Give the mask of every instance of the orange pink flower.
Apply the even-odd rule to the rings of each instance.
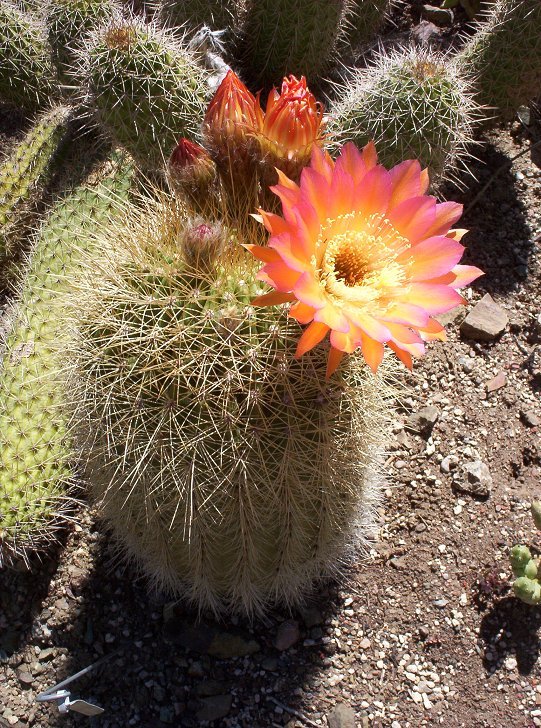
[[[255,106],[256,102],[255,98],[234,72],[229,70],[217,90],[206,111],[204,122],[205,135],[210,143],[222,150],[230,150],[235,146],[245,144],[252,138],[257,122]]]
[[[390,347],[408,368],[412,367],[412,358],[423,355],[426,341],[445,338],[444,327],[433,317],[465,302],[457,290],[483,274],[477,267],[458,265],[465,249],[459,242],[465,230],[451,230],[461,215],[463,206],[454,202],[438,203],[434,197],[427,195],[428,175],[415,160],[406,161],[388,170],[378,164],[375,146],[370,142],[361,152],[351,143],[344,146],[336,162],[316,145],[313,149],[310,166],[303,168],[299,186],[279,171],[279,183],[271,189],[282,200],[283,216],[260,210],[262,221],[270,234],[268,246],[251,245],[245,246],[264,264],[257,277],[276,289],[255,299],[255,305],[291,304],[290,315],[305,326],[295,355],[299,357],[330,335],[327,378],[336,370],[344,354],[360,349],[368,365],[376,373],[384,355],[384,345]]]
[[[265,113],[263,113],[258,98],[256,108],[256,113],[258,126],[257,137],[262,150],[279,160],[294,160],[303,166],[309,161],[313,145],[321,143],[323,112],[322,106],[308,89],[304,75],[299,79],[291,75],[283,80],[280,94],[275,87],[268,96]]]

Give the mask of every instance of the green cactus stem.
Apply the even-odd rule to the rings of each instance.
[[[392,4],[392,0],[350,0],[347,4],[339,40],[339,43],[351,45],[353,49],[362,48],[373,41],[377,33],[383,24]]]
[[[531,504],[531,512],[534,523],[537,529],[541,530],[541,501],[533,501]]]
[[[345,11],[345,0],[249,0],[243,15],[239,56],[246,76],[255,90],[262,87],[267,90],[280,84],[286,74],[305,75],[313,86],[331,66],[338,36]]]
[[[382,53],[372,67],[354,72],[339,101],[331,105],[328,131],[335,146],[351,140],[361,148],[371,139],[375,140],[381,162],[388,167],[407,159],[416,158],[429,169],[432,179],[450,176],[460,163],[472,138],[472,128],[478,112],[466,83],[446,58],[437,53],[413,49]]]
[[[127,194],[131,177],[131,169],[122,163],[111,173],[109,178],[96,188],[78,188],[55,208],[37,236],[29,270],[11,317],[11,327],[6,339],[0,370],[0,567],[15,561],[27,562],[32,552],[39,552],[54,541],[57,531],[73,509],[73,452],[67,428],[60,365],[59,343],[66,340],[66,321],[57,300],[78,264],[80,251],[73,243],[85,244],[80,234],[83,227],[102,223],[109,217],[115,204],[115,196]]]
[[[36,17],[22,12],[17,5],[6,0],[0,0],[0,100],[22,108],[31,113],[50,103],[50,98],[58,98],[59,92],[55,70],[51,56],[51,50],[46,38],[45,28]]]
[[[164,0],[161,6],[161,17],[172,27],[184,26],[185,29],[196,29],[205,26],[215,31],[224,30],[231,27],[236,16],[237,3],[233,0],[189,0]]]
[[[513,585],[514,592],[517,597],[527,604],[535,606],[541,603],[541,586],[536,579],[531,579],[525,576],[516,579]]]
[[[516,545],[511,549],[510,556],[511,565],[513,573],[516,577],[524,576],[526,566],[531,561],[532,557],[530,550],[526,546],[520,545]]]
[[[46,22],[48,37],[52,50],[52,56],[62,83],[69,85],[75,83],[74,72],[77,62],[77,51],[83,43],[86,36],[113,16],[120,13],[120,8],[114,0],[48,0],[46,7]]]
[[[92,438],[86,442],[89,483],[106,519],[130,558],[140,564],[154,585],[192,601],[198,608],[258,613],[277,601],[291,605],[299,603],[316,578],[335,573],[349,548],[371,534],[378,489],[372,478],[373,456],[387,411],[388,385],[368,372],[360,357],[349,357],[331,383],[325,380],[327,350],[322,346],[299,359],[293,358],[301,328],[280,307],[254,310],[249,303],[262,289],[255,279],[256,267],[232,233],[199,223],[188,231],[183,206],[164,198],[139,206],[128,205],[110,228],[97,232],[96,253],[74,293],[73,311],[79,338],[73,343],[79,376],[71,386],[82,423],[91,423]]]
[[[116,20],[94,35],[82,55],[92,103],[98,120],[114,141],[128,150],[143,169],[161,169],[175,146],[179,135],[192,139],[199,136],[199,131],[209,97],[207,82],[208,73],[199,66],[191,52],[163,31],[138,19],[124,21]]]
[[[0,259],[11,255],[13,245],[19,233],[19,223],[32,195],[42,187],[51,170],[55,157],[68,130],[68,122],[71,112],[70,107],[59,105],[39,116],[25,137],[14,149],[0,167]]]
[[[472,77],[477,90],[477,100],[504,119],[511,119],[519,107],[538,97],[541,89],[541,3],[537,0],[497,0],[487,10],[484,21],[480,23],[477,31],[457,56],[457,63],[462,72]]]

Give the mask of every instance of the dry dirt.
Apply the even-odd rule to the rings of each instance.
[[[541,726],[541,673],[538,665],[541,612],[518,601],[510,590],[509,548],[516,543],[540,544],[528,511],[530,500],[541,492],[541,409],[541,148],[541,125],[535,119],[528,129],[518,121],[487,138],[463,191],[447,190],[448,196],[472,206],[460,223],[469,228],[467,262],[480,266],[487,273],[466,292],[473,305],[488,291],[510,317],[503,335],[481,344],[459,334],[464,309],[449,317],[449,343],[433,345],[408,382],[406,400],[398,407],[386,463],[386,499],[380,540],[367,560],[354,566],[341,583],[321,588],[305,612],[292,614],[276,611],[252,625],[242,621],[197,624],[194,614],[149,595],[131,568],[114,565],[112,544],[89,507],[82,510],[80,523],[66,534],[65,545],[32,572],[0,572],[0,726],[70,727],[88,724],[97,728],[154,727],[210,725],[227,727],[382,726],[393,728],[428,726],[488,728]],[[60,715],[54,706],[36,704],[37,694],[105,655],[111,658],[70,686],[74,695],[96,703],[106,710],[100,718]],[[492,480],[488,494],[473,493],[462,468],[477,460],[487,465]],[[431,432],[421,436],[407,430],[408,418],[430,404],[436,408],[437,420]],[[475,203],[476,195],[497,170],[498,174]]]

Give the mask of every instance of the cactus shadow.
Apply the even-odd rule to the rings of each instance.
[[[509,157],[489,142],[478,152],[478,159],[468,164],[471,175],[464,175],[460,180],[463,186],[458,186],[448,183],[442,187],[439,196],[464,204],[464,213],[458,225],[469,230],[463,241],[466,250],[462,263],[476,265],[484,271],[484,275],[473,284],[476,289],[493,294],[503,294],[515,290],[529,276],[529,262],[535,247],[534,234],[527,222],[526,209],[517,193],[517,180],[509,163]],[[491,179],[490,185],[483,189]]]
[[[57,571],[61,553],[65,546],[69,529],[64,529],[56,534],[56,542],[39,559],[35,556],[31,557],[27,564],[20,562],[0,569],[0,663],[7,660],[32,638],[32,628],[50,589],[51,582]]]
[[[308,691],[334,651],[334,639],[324,639],[330,621],[338,610],[338,585],[329,584],[321,588],[302,612],[272,611],[263,619],[225,618],[218,620],[209,615],[200,615],[194,610],[163,595],[148,594],[146,582],[130,564],[119,563],[114,544],[109,535],[99,532],[92,556],[92,563],[83,580],[70,581],[67,586],[77,603],[75,607],[53,623],[48,646],[60,647],[67,657],[56,672],[57,684],[108,654],[111,658],[69,686],[73,697],[87,700],[104,708],[104,715],[90,720],[91,727],[130,725],[153,728],[172,724],[195,728],[212,715],[224,714],[205,725],[224,725],[221,720],[238,718],[239,724],[263,726],[281,725],[296,716],[276,704],[275,700],[294,711],[309,712]],[[40,708],[47,727],[79,726],[81,720],[76,714],[60,715],[54,706]],[[299,637],[291,648],[280,651],[275,645],[278,628],[290,619],[298,623]]]
[[[526,604],[513,596],[507,596],[496,602],[482,619],[479,635],[484,647],[483,664],[486,671],[492,674],[503,668],[505,659],[509,657],[515,657],[518,671],[520,675],[529,675],[535,667],[539,657],[541,644],[538,632],[541,625],[541,610]]]

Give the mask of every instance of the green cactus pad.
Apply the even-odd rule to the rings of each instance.
[[[513,573],[516,577],[524,576],[524,571],[528,563],[531,561],[532,557],[530,550],[526,546],[520,545],[515,545],[510,552],[510,560]]]
[[[125,194],[130,184],[131,170],[123,164],[111,177],[96,189],[78,188],[56,207],[38,234],[28,273],[23,283],[19,299],[13,309],[11,326],[0,367],[1,384],[0,393],[0,566],[13,560],[27,559],[30,552],[46,547],[55,537],[55,532],[73,506],[73,495],[69,489],[73,482],[72,466],[74,459],[66,424],[60,365],[59,342],[65,343],[66,323],[57,299],[78,264],[79,250],[74,247],[74,242],[82,239],[80,232],[85,225],[93,225],[106,221],[112,209],[114,196]]]
[[[66,135],[71,108],[64,106],[56,106],[39,117],[24,138],[16,147],[0,167],[0,260],[11,253],[10,248],[15,238],[14,232],[21,217],[21,211],[33,191],[42,184],[50,171],[51,165],[63,139]]]
[[[527,604],[535,606],[541,602],[541,586],[538,581],[523,576],[515,580],[513,587],[514,592],[517,597]]]
[[[355,49],[365,46],[373,41],[378,31],[383,24],[393,0],[349,0],[346,4],[346,9],[339,39],[339,43],[348,43]]]
[[[93,36],[82,56],[92,103],[99,121],[115,142],[126,148],[143,169],[161,169],[180,136],[192,139],[198,137],[201,124],[209,97],[206,72],[199,66],[191,52],[175,41],[164,32],[137,19],[125,21],[116,20]]]
[[[255,89],[279,86],[284,76],[290,74],[305,75],[310,83],[318,81],[320,76],[329,70],[345,10],[345,0],[249,0],[243,15],[239,55],[246,77],[250,79]]]
[[[504,119],[511,119],[518,108],[539,96],[541,89],[541,3],[537,0],[496,0],[486,13],[484,22],[480,23],[477,32],[458,55],[457,61],[464,74],[471,76],[478,91],[478,101]]]
[[[327,350],[322,345],[300,359],[293,358],[301,329],[281,308],[252,309],[249,302],[262,286],[255,279],[257,264],[231,237],[222,253],[213,248],[214,268],[204,254],[204,271],[189,267],[179,241],[187,240],[183,209],[163,200],[140,207],[127,207],[109,230],[96,233],[103,256],[93,255],[91,268],[75,290],[73,310],[80,338],[74,342],[80,380],[71,385],[83,424],[90,422],[94,439],[86,443],[89,460],[89,482],[108,522],[129,556],[139,563],[155,585],[191,600],[200,608],[258,613],[275,601],[298,604],[316,577],[335,573],[346,550],[371,534],[378,490],[372,479],[373,454],[380,440],[389,389],[381,377],[374,378],[360,357],[349,357],[331,381],[325,381]]]
[[[76,50],[80,48],[88,34],[120,12],[118,4],[113,0],[48,0],[46,7],[46,21],[48,37],[52,50],[52,56],[57,69],[60,80],[65,84],[73,84],[77,82],[74,76],[77,60]]]
[[[388,167],[412,158],[418,159],[422,166],[428,166],[432,179],[451,175],[471,139],[473,123],[478,113],[466,84],[461,78],[452,64],[440,54],[412,49],[381,54],[372,67],[355,71],[349,83],[343,87],[341,99],[330,107],[329,134],[333,144],[337,146],[351,140],[361,148],[371,139],[375,140],[381,162]]]
[[[58,98],[59,92],[55,70],[52,60],[50,47],[47,41],[44,27],[38,19],[31,15],[23,13],[15,4],[1,0],[0,5],[0,100],[33,112],[49,103],[51,98]]]

